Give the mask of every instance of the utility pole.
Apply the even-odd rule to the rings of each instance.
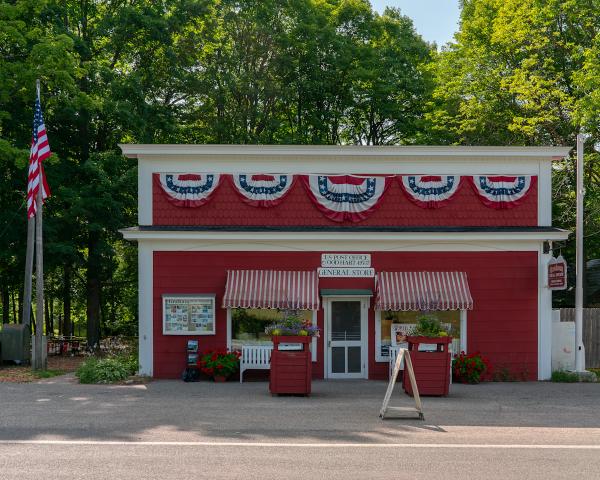
[[[575,348],[575,371],[580,372],[585,372],[585,348],[583,344],[583,279],[584,273],[583,244],[583,214],[585,189],[584,184],[584,146],[586,134],[577,134],[576,192],[576,280],[575,303],[575,327],[576,331]]]

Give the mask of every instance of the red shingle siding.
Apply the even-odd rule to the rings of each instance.
[[[468,313],[468,350],[472,352],[479,350],[489,357],[493,365],[506,367],[516,375],[526,374],[527,379],[537,379],[537,361],[538,303],[537,254],[533,252],[407,252],[403,253],[373,252],[372,265],[378,271],[460,270],[467,273],[475,308]],[[314,269],[320,266],[320,252],[154,252],[154,376],[161,378],[178,378],[185,366],[185,351],[187,338],[199,338],[200,348],[223,348],[226,344],[226,311],[220,307],[225,286],[227,269],[266,269],[299,270]],[[216,336],[163,336],[162,331],[162,294],[215,293],[217,305]],[[387,363],[375,363],[374,315],[372,298],[369,314],[369,377],[383,379],[387,377]],[[373,278],[321,278],[319,288],[367,288],[375,291]],[[313,376],[323,378],[323,337],[318,345],[318,360],[313,366]],[[318,325],[323,328],[323,308],[318,311]]]
[[[153,181],[153,225],[221,225],[244,226],[321,226],[344,225],[380,226],[537,226],[537,183],[529,193],[523,204],[512,209],[498,210],[487,207],[480,201],[466,181],[447,206],[437,209],[424,209],[411,202],[402,191],[395,178],[382,201],[382,206],[366,220],[358,223],[345,222],[341,223],[334,222],[324,217],[313,204],[298,179],[292,189],[279,206],[268,208],[259,208],[245,205],[233,189],[231,179],[222,177],[222,183],[209,202],[203,206],[194,208],[177,207],[168,202],[166,195],[157,184]]]

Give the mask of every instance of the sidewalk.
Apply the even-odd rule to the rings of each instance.
[[[380,420],[378,416],[387,383],[372,381],[315,381],[311,397],[271,397],[266,382],[216,384],[208,382],[155,381],[148,384],[127,386],[79,385],[68,377],[57,377],[40,383],[24,384],[0,384],[0,439],[96,439],[182,441],[357,442],[389,443],[394,442],[457,442],[490,441],[494,443],[559,442],[600,444],[600,384],[506,383],[486,383],[478,385],[452,385],[450,396],[445,398],[423,397],[425,422],[414,420]],[[392,397],[391,405],[413,406],[411,397],[406,396],[398,385]]]

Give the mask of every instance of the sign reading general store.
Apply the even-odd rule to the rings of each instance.
[[[375,268],[327,268],[323,267],[318,269],[319,277],[374,277],[375,273]]]

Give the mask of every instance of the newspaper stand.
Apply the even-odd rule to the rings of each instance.
[[[271,356],[270,381],[270,390],[271,394],[297,394],[310,395],[311,391],[312,369],[312,359],[309,346],[312,340],[311,336],[273,336],[273,350]]]
[[[417,380],[418,390],[421,395],[432,396],[446,396],[449,392],[451,361],[451,355],[449,350],[449,346],[452,341],[452,337],[437,337],[407,336],[408,350],[414,369],[415,376]],[[407,371],[405,369],[403,380],[403,386],[406,393],[412,396],[413,392],[412,384],[408,379]],[[419,346],[424,344],[431,345],[435,345],[435,350],[431,351],[420,351]]]

